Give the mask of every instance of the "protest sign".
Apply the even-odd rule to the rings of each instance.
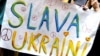
[[[96,33],[100,20],[100,13],[98,12],[94,12],[93,10],[83,11],[82,8],[77,5],[73,4],[64,4],[60,2],[62,1],[54,0],[41,0],[43,1],[37,0],[7,0],[6,10],[5,12],[3,21],[2,26],[0,40],[0,47],[16,51],[30,54],[34,55],[45,56],[86,56],[90,50],[93,44],[93,42],[95,38]]]

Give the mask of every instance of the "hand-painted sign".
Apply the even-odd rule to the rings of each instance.
[[[100,13],[92,11],[93,10],[83,11],[82,8],[74,4],[64,4],[59,1],[55,0],[41,0],[43,1],[37,0],[7,0],[6,10],[5,13],[2,26],[0,40],[0,47],[4,48],[21,52],[43,56],[83,56],[87,55],[87,54],[90,50],[92,46],[95,36],[95,34],[97,30],[98,25],[100,21]]]

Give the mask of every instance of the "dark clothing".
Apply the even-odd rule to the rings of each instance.
[[[80,6],[85,5],[87,1],[88,0],[75,0],[75,4],[76,4]]]
[[[0,26],[2,23],[3,17],[5,8],[6,2],[6,0],[0,0]]]
[[[100,26],[99,24],[99,28],[98,28],[96,36],[93,44],[92,48],[88,54],[88,56],[100,56]]]

